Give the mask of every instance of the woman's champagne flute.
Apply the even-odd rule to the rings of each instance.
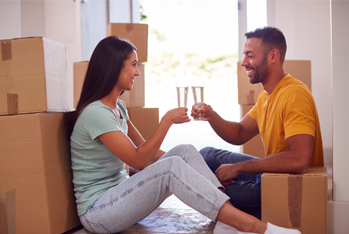
[[[187,108],[188,95],[189,85],[181,83],[176,83],[177,94],[178,106],[179,107],[185,107]]]

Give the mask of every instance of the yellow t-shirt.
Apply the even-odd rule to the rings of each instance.
[[[310,166],[324,166],[322,140],[319,119],[315,102],[311,93],[305,84],[298,80],[287,74],[278,84],[269,96],[265,90],[261,92],[255,105],[250,111],[248,115],[257,121],[258,126],[265,150],[265,155],[270,155],[279,152],[288,150],[286,143],[286,139],[289,137],[300,134],[308,134],[314,137],[313,153]]]

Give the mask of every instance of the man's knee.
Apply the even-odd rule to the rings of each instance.
[[[211,153],[212,149],[215,149],[212,147],[204,147],[206,148],[202,148],[199,152],[203,157],[204,159],[212,157],[213,154]]]
[[[215,148],[211,147],[206,147],[202,149],[199,152],[202,156],[204,160],[208,166],[213,172],[218,168],[220,164],[215,157],[215,155],[213,151],[216,150]]]

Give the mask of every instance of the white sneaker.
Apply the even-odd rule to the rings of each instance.
[[[301,234],[300,230],[299,232],[298,230],[285,228],[274,225],[268,222],[267,225],[267,229],[264,234]]]
[[[238,234],[238,233],[237,229],[233,227],[218,221],[217,221],[216,225],[213,231],[213,234]]]

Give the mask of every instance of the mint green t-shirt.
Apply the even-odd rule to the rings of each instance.
[[[88,208],[106,191],[110,188],[117,185],[129,177],[124,168],[124,162],[118,158],[99,140],[98,136],[108,132],[121,131],[127,135],[128,128],[126,123],[129,119],[124,101],[118,100],[118,104],[122,118],[118,118],[112,109],[111,109],[98,100],[90,104],[82,111],[75,124],[71,137],[71,156],[74,188],[77,206],[78,215],[82,215],[87,212]]]

